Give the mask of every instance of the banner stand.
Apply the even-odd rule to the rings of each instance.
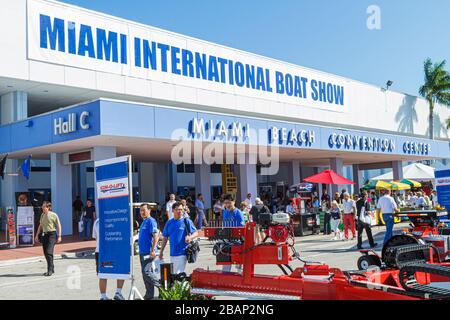
[[[134,281],[135,283],[134,274],[133,277],[131,280],[131,288],[130,293],[128,299],[129,300],[135,300],[136,295],[138,296],[140,300],[144,300],[144,299],[135,285]]]
[[[132,185],[133,187],[132,180],[132,159],[131,155],[127,157],[129,162],[128,164],[129,174],[128,172],[129,177],[130,195],[129,197],[130,201],[130,205],[129,203],[131,216],[130,223],[130,228],[131,232],[130,233],[131,255],[131,287],[129,295],[127,300],[135,300],[137,294],[140,300],[145,300],[141,294],[135,284],[135,267],[134,258],[135,254],[134,254],[133,231],[134,214],[133,209],[133,198]]]
[[[135,276],[133,234],[133,221],[134,217],[133,210],[132,187],[132,159],[130,155],[121,157],[97,161],[95,161],[96,205],[98,209],[99,219],[99,278],[108,279],[119,279],[131,281],[131,289],[127,299],[132,300],[137,296],[139,299],[144,300],[135,284]]]

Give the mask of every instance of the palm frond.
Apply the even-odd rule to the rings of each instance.
[[[432,60],[428,57],[424,62],[424,75],[425,81],[423,85],[419,88],[419,94],[428,100],[430,109],[432,108],[433,102],[437,102],[445,105],[450,106],[450,73],[445,70],[446,60],[441,61],[433,64]]]
[[[435,98],[437,102],[443,105],[449,106],[450,108],[450,92],[441,92],[437,94],[436,94]]]
[[[429,82],[431,78],[431,72],[432,62],[430,58],[427,58],[424,63],[424,67],[425,83]]]

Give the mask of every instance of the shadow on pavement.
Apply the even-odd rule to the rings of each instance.
[[[31,277],[41,276],[44,274],[42,273],[34,273],[32,274],[2,274],[1,273],[0,278],[14,278]]]
[[[95,256],[93,252],[92,253],[80,254],[78,254],[74,256],[69,256],[62,254],[61,257],[62,259],[67,260],[91,260],[95,258]]]

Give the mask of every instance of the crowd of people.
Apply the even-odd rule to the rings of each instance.
[[[371,208],[371,204],[372,199],[368,193],[364,191],[358,195],[351,197],[347,190],[343,189],[341,193],[336,192],[332,199],[325,189],[320,199],[315,194],[313,204],[316,207],[320,207],[324,213],[323,232],[326,235],[334,235],[333,240],[353,240],[357,239],[357,248],[362,249],[362,233],[366,231],[370,246],[372,249],[378,245],[374,242],[371,230],[371,220],[374,216],[374,212]],[[340,227],[343,223],[343,233]],[[352,236],[350,239],[350,232]]]
[[[189,197],[178,197],[174,194],[168,194],[165,204],[160,206],[156,210],[146,203],[141,205],[135,222],[139,231],[139,256],[142,274],[146,290],[144,299],[154,299],[155,286],[159,285],[156,263],[164,261],[164,250],[168,242],[170,261],[173,265],[173,272],[177,274],[185,272],[187,262],[186,247],[198,238],[200,230],[208,224],[205,197],[199,193],[194,201]],[[340,193],[336,192],[332,198],[325,189],[321,196],[314,192],[306,205],[307,209],[321,208],[324,213],[323,230],[324,235],[332,235],[334,240],[357,240],[357,248],[362,249],[362,235],[365,230],[371,248],[377,247],[371,232],[372,221],[376,215],[381,214],[386,225],[384,243],[393,235],[394,215],[398,207],[405,206],[422,208],[434,206],[437,202],[436,192],[432,191],[429,195],[422,191],[409,191],[405,193],[395,192],[392,196],[390,190],[375,191],[367,192],[362,190],[358,195],[351,196],[344,188]],[[234,196],[230,194],[223,195],[213,201],[211,218],[217,221],[222,221],[223,226],[244,226],[247,221],[258,221],[259,215],[279,212],[296,213],[294,202],[280,194],[275,197],[265,194],[258,198],[253,199],[252,193],[248,193],[245,199],[237,207]],[[42,244],[47,264],[47,272],[43,275],[48,276],[54,275],[53,253],[56,243],[61,243],[61,223],[50,202],[43,202],[42,213],[35,241]],[[88,241],[92,237],[97,240],[95,255],[97,274],[99,270],[99,223],[93,202],[88,198],[86,207],[78,196],[72,205],[80,227],[80,238]],[[99,279],[100,300],[109,300],[106,294],[107,279]],[[117,280],[114,300],[124,300],[121,291],[124,284],[124,280]],[[261,242],[265,236],[258,228],[257,241]],[[224,266],[223,271],[230,271],[232,266]],[[343,223],[343,233],[340,227]]]
[[[373,190],[369,192],[361,190],[361,193],[351,196],[344,188],[341,193],[335,192],[332,200],[325,190],[322,195],[320,205],[325,213],[324,218],[324,235],[334,234],[333,240],[349,240],[350,231],[352,235],[351,241],[357,238],[357,248],[362,249],[362,235],[364,231],[367,233],[368,240],[371,248],[376,247],[377,243],[374,242],[371,230],[372,223],[376,216],[381,215],[386,226],[386,231],[384,239],[384,243],[392,237],[394,222],[394,214],[400,207],[423,208],[433,208],[437,203],[437,195],[435,190],[432,190],[429,195],[422,190],[401,192],[397,191],[392,194],[391,190],[384,189],[378,192]],[[315,207],[318,198],[315,194],[313,203]],[[343,234],[339,228],[343,224]]]

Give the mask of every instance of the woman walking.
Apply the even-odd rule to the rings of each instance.
[[[339,226],[342,222],[341,211],[336,200],[335,200],[333,201],[332,201],[330,213],[331,217],[331,228],[334,233],[335,237],[334,236],[333,240],[341,240],[343,239],[342,234],[339,228]]]
[[[43,251],[47,262],[47,271],[43,276],[51,276],[54,272],[54,265],[53,261],[54,253],[54,248],[56,243],[61,243],[61,224],[58,215],[52,211],[52,206],[50,202],[44,201],[42,205],[42,212],[38,229],[36,235],[35,242],[41,242],[43,247]]]
[[[330,222],[331,218],[331,205],[330,201],[325,200],[322,202],[322,206],[324,214],[324,224],[323,233],[324,235],[328,235],[331,234]]]

